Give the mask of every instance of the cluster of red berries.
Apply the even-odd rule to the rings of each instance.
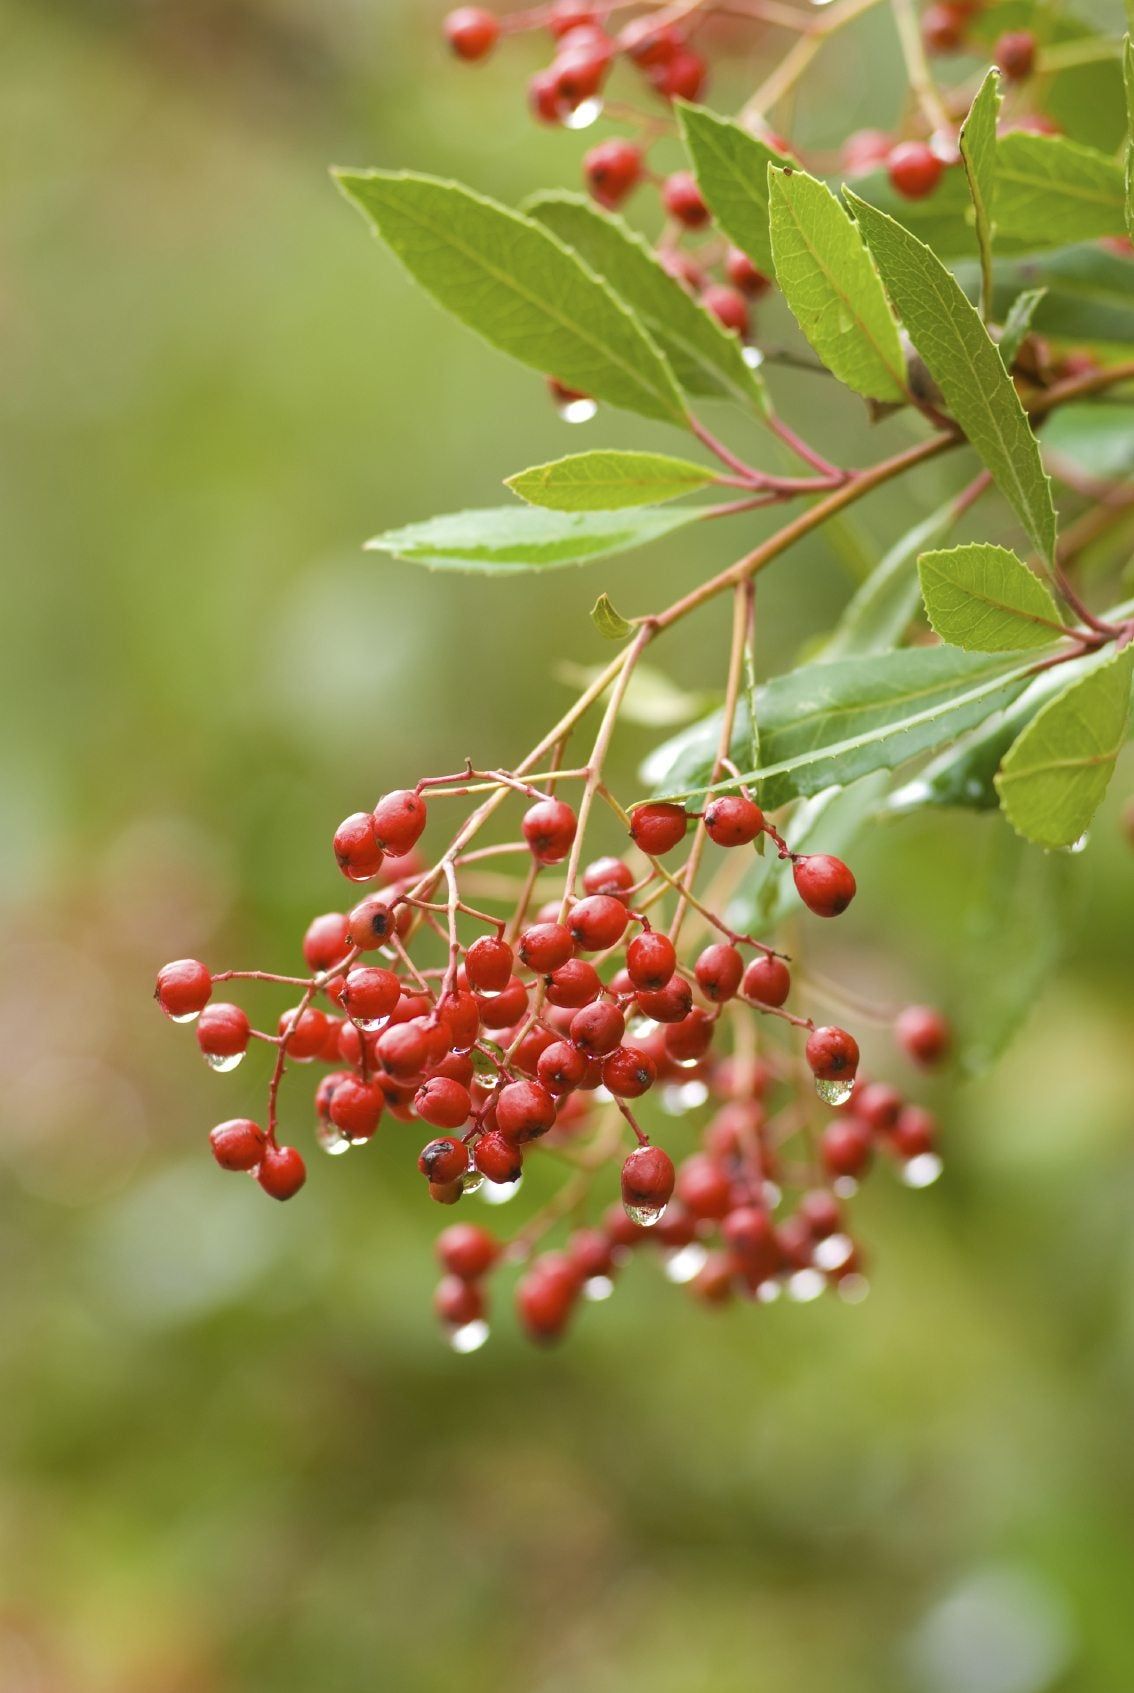
[[[877,1136],[903,1158],[930,1151],[925,1115],[913,1107],[882,1111],[879,1086],[856,1086],[860,1052],[852,1034],[786,1010],[793,983],[788,960],[768,945],[733,930],[692,892],[695,858],[672,874],[662,863],[694,829],[729,852],[766,840],[789,866],[802,904],[824,919],[840,915],[855,896],[855,877],[837,857],[794,853],[746,790],[712,797],[700,813],[671,802],[642,803],[626,814],[634,854],[582,863],[576,811],[565,800],[509,774],[466,771],[383,796],[374,810],[347,817],[333,836],[337,863],[349,881],[379,883],[349,911],[315,917],[302,940],[309,976],[210,970],[194,959],[170,963],[159,973],[155,997],[172,1020],[196,1023],[197,1045],[213,1069],[232,1070],[255,1040],[275,1051],[265,1124],[237,1118],[213,1128],[211,1150],[221,1168],[250,1172],[269,1196],[288,1200],[306,1180],[302,1155],[277,1139],[279,1087],[287,1064],[318,1061],[327,1067],[315,1090],[316,1141],[333,1155],[371,1140],[384,1117],[435,1130],[416,1158],[433,1200],[451,1206],[486,1184],[495,1198],[511,1195],[537,1143],[572,1167],[572,1210],[630,1132],[636,1144],[621,1165],[622,1220],[575,1232],[566,1253],[536,1258],[519,1284],[519,1311],[526,1329],[543,1339],[561,1331],[578,1295],[609,1276],[624,1251],[656,1224],[667,1247],[701,1249],[716,1231],[722,1248],[697,1265],[696,1291],[720,1300],[738,1277],[755,1292],[804,1268],[798,1222],[773,1220],[772,1187],[782,1179],[779,1145],[809,1123],[794,1057],[761,1041],[754,1012],[805,1036],[804,1058],[821,1099],[850,1109],[827,1127],[802,1182],[788,1171],[815,1242],[842,1231],[834,1196],[831,1229],[820,1233],[821,1181],[861,1174]],[[446,1231],[438,1311],[460,1347],[481,1337],[484,1275],[496,1260],[527,1260],[560,1211],[555,1202],[505,1249],[474,1227]],[[517,789],[528,801],[517,841],[469,850],[485,811],[473,814],[432,868],[418,854],[430,790],[489,792],[493,803]],[[711,1097],[723,1103],[704,1132],[704,1149],[679,1169],[642,1129],[630,1105],[655,1090],[669,1111],[684,1116]],[[219,984],[263,980],[299,991],[273,1032],[255,1030],[242,1007],[213,998]],[[470,905],[482,859],[520,851],[529,859],[506,918]],[[897,1020],[897,1038],[917,1063],[932,1064],[944,1054],[949,1034],[938,1014],[914,1008]],[[538,905],[542,873],[568,862],[553,900]],[[702,929],[702,942],[681,961],[683,912]],[[676,894],[682,905],[668,931],[657,925],[659,902]]]

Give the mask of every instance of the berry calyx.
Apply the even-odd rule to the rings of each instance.
[[[840,860],[829,855],[815,854],[795,857],[792,867],[794,883],[801,900],[814,914],[826,918],[836,917],[846,910],[856,894],[856,881],[850,869]]]

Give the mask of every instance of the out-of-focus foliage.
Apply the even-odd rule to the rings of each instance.
[[[472,1359],[451,1358],[427,1316],[436,1225],[395,1124],[365,1156],[319,1164],[301,1200],[284,1209],[210,1167],[203,1135],[218,1114],[250,1108],[264,1080],[254,1061],[226,1083],[197,1069],[148,1001],[154,965],[172,954],[293,963],[305,917],[343,897],[327,844],[335,821],[383,788],[465,756],[517,757],[566,700],[555,666],[609,654],[587,611],[604,587],[627,614],[651,607],[726,561],[711,530],[594,569],[490,586],[361,552],[374,531],[492,500],[505,474],[585,446],[673,445],[612,414],[598,436],[562,426],[536,380],[478,345],[380,263],[325,174],[327,162],[458,173],[511,204],[551,181],[574,187],[579,140],[529,126],[518,57],[462,74],[439,51],[431,6],[223,0],[57,7],[12,0],[0,66],[4,600],[0,1205],[0,1685],[6,1693],[305,1693],[314,1688],[513,1693],[739,1693],[785,1683],[810,1693],[1103,1693],[1131,1686],[1134,1340],[1130,853],[1117,823],[1130,753],[1092,830],[1092,863],[1070,950],[1000,1071],[934,1099],[948,1121],[946,1179],[929,1195],[882,1190],[865,1201],[873,1293],[865,1305],[697,1313],[642,1260],[624,1297],[588,1311],[560,1354],[531,1356],[501,1310],[492,1345]],[[962,1022],[1012,960],[959,958],[958,935],[1002,861],[1002,821],[951,813],[886,824],[856,862],[862,891],[822,966],[881,999],[940,997]],[[782,670],[894,537],[946,498],[951,473],[931,467],[826,540],[803,545],[760,586],[761,655]],[[870,104],[893,48],[881,17],[849,37],[801,96],[812,128],[889,120]],[[726,632],[710,612],[666,656],[682,687],[712,687]],[[851,402],[800,374],[790,404],[822,442],[858,416]],[[630,728],[621,753],[624,788],[658,731]],[[738,61],[716,96],[726,110],[753,84],[753,64]],[[1077,135],[1107,149],[1118,139],[1088,113]]]

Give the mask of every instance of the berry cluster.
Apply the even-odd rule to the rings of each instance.
[[[770,849],[789,869],[802,904],[820,918],[836,918],[855,898],[855,877],[837,857],[795,853],[738,778],[697,812],[672,802],[645,802],[624,813],[592,765],[577,771],[557,767],[538,778],[469,769],[384,796],[373,811],[350,815],[334,834],[334,853],[346,879],[373,886],[350,911],[315,917],[302,940],[307,976],[209,969],[194,959],[167,964],[157,976],[156,999],[171,1020],[195,1023],[198,1046],[212,1068],[231,1071],[255,1041],[274,1051],[264,1123],[232,1119],[211,1130],[212,1155],[223,1169],[248,1172],[272,1198],[289,1200],[306,1180],[302,1153],[277,1138],[280,1083],[289,1063],[325,1065],[314,1093],[316,1143],[333,1155],[372,1140],[384,1120],[423,1125],[430,1133],[416,1160],[433,1201],[452,1206],[479,1190],[495,1200],[512,1196],[532,1155],[543,1152],[568,1172],[563,1186],[506,1247],[477,1225],[458,1224],[441,1235],[437,1313],[459,1350],[486,1337],[484,1278],[500,1262],[525,1264],[515,1297],[522,1326],[537,1340],[559,1335],[581,1295],[603,1296],[629,1248],[650,1237],[664,1245],[672,1279],[691,1279],[697,1296],[716,1304],[738,1291],[766,1301],[782,1288],[805,1298],[827,1286],[862,1287],[843,1209],[877,1146],[895,1156],[916,1184],[936,1172],[932,1120],[885,1085],[860,1081],[858,1043],[848,1031],[787,1010],[794,979],[788,958],[718,916],[716,884],[695,891],[703,853]],[[676,1166],[639,1122],[637,1101],[653,1094],[663,1113],[687,1119],[712,1102],[697,1150]],[[271,1033],[253,1028],[244,1009],[213,994],[232,981],[273,982],[297,993]],[[914,1006],[896,1018],[896,1040],[919,1065],[934,1065],[946,1052],[949,1031],[938,1013]],[[418,848],[436,797],[485,796],[431,866]],[[583,861],[585,824],[595,797],[606,800],[628,834],[626,855]],[[593,1188],[612,1161],[621,1161],[621,1207],[594,1225],[581,1222]],[[518,837],[474,848],[470,843],[491,815],[517,793],[525,802]],[[536,1251],[559,1222],[573,1223],[564,1251]],[[579,814],[559,793],[570,780],[585,784]],[[823,1128],[814,1123],[815,1095],[840,1113]]]

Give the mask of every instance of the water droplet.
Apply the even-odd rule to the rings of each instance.
[[[825,1079],[816,1077],[815,1082],[815,1089],[820,1098],[829,1105],[836,1106],[842,1105],[850,1098],[854,1088],[854,1079]]]
[[[855,1196],[859,1189],[859,1182],[851,1175],[841,1175],[836,1177],[832,1185],[835,1195],[842,1199],[849,1199]]]
[[[170,1016],[170,1021],[176,1024],[189,1024],[197,1021],[200,1015],[200,1011],[193,1011],[183,1014]]]
[[[497,1183],[487,1179],[479,1191],[480,1197],[484,1202],[495,1206],[507,1203],[517,1194],[522,1184],[522,1176],[515,1181],[507,1183]]]
[[[479,1078],[494,1081],[496,1076],[496,1067],[491,1057],[485,1052],[478,1050],[472,1050],[471,1055],[475,1075]]]
[[[205,1054],[205,1061],[211,1069],[218,1073],[229,1073],[235,1070],[241,1063],[245,1055],[243,1051],[232,1055]]]
[[[826,1286],[826,1281],[822,1272],[814,1268],[806,1268],[795,1272],[789,1277],[786,1290],[789,1299],[801,1303],[813,1301],[822,1294]]]
[[[590,421],[597,415],[598,405],[596,401],[585,395],[558,403],[556,408],[561,419],[569,424],[576,425],[584,424]]]
[[[602,1302],[609,1298],[614,1290],[614,1283],[609,1277],[600,1275],[589,1278],[584,1282],[582,1291],[585,1298],[593,1302]]]
[[[631,1221],[640,1227],[647,1228],[654,1226],[660,1219],[664,1211],[665,1206],[651,1206],[647,1205],[639,1206],[625,1204],[624,1208]]]
[[[489,1328],[487,1323],[480,1318],[452,1330],[448,1336],[448,1344],[455,1353],[465,1355],[476,1351],[483,1347],[489,1337]]]
[[[943,1163],[939,1155],[933,1152],[926,1152],[912,1158],[901,1167],[900,1178],[905,1185],[914,1189],[925,1188],[938,1180],[943,1170]]]
[[[601,1104],[608,1104],[612,1102],[614,1097],[605,1086],[601,1086],[591,1091],[591,1097],[594,1102]]]
[[[845,334],[849,332],[853,326],[854,321],[849,309],[840,304],[837,314],[837,319],[838,333]]]
[[[321,1121],[316,1124],[315,1138],[319,1147],[330,1156],[340,1156],[349,1151],[351,1143],[345,1134],[333,1123]]]
[[[678,1084],[671,1084],[664,1087],[661,1094],[661,1105],[666,1114],[672,1116],[681,1116],[703,1105],[709,1097],[708,1087],[702,1080],[698,1079]]]
[[[358,1029],[366,1033],[376,1033],[386,1028],[390,1021],[390,1016],[386,1015],[379,1018],[367,1019],[352,1017],[351,1020]]]
[[[856,1273],[839,1278],[837,1285],[838,1296],[845,1302],[849,1304],[857,1304],[862,1302],[867,1296],[870,1290],[870,1285],[866,1277]]]
[[[813,1256],[816,1266],[825,1271],[834,1271],[846,1263],[853,1253],[854,1244],[851,1238],[845,1234],[837,1233],[825,1238],[817,1243]]]
[[[1077,855],[1083,853],[1088,848],[1090,836],[1088,832],[1084,832],[1079,838],[1072,843],[1066,850],[1070,855]]]
[[[776,1210],[782,1202],[783,1196],[781,1188],[775,1183],[771,1181],[765,1181],[762,1185],[762,1198],[767,1209]]]
[[[476,1194],[485,1184],[486,1179],[482,1172],[474,1168],[470,1168],[461,1179],[462,1192],[468,1194]]]
[[[756,1298],[760,1303],[769,1304],[776,1302],[782,1296],[783,1288],[781,1282],[775,1279],[768,1279],[758,1285],[756,1291]]]
[[[646,1038],[658,1029],[659,1025],[654,1021],[643,1015],[637,1013],[628,1019],[626,1027],[626,1038],[633,1040],[641,1040]]]
[[[575,131],[589,128],[601,117],[603,109],[603,101],[596,96],[581,102],[562,116],[563,127]]]
[[[708,1254],[706,1248],[698,1242],[694,1242],[672,1252],[665,1261],[664,1274],[670,1282],[679,1285],[692,1281],[700,1272],[707,1260]]]
[[[758,369],[764,362],[764,354],[759,348],[751,344],[746,344],[742,349],[742,357],[747,366],[752,369]]]

